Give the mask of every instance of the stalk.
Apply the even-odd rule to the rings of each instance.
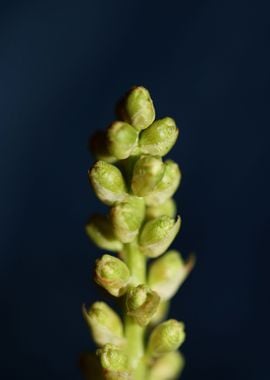
[[[137,324],[134,319],[126,314],[124,322],[125,330],[125,334],[127,341],[127,347],[129,362],[130,367],[134,369],[134,380],[146,380],[146,369],[144,361],[145,350],[144,345],[144,340],[145,328]],[[131,276],[131,284],[142,284],[146,282],[146,257],[139,251],[137,240],[131,243],[126,245],[124,251],[124,260],[130,270]]]
[[[146,283],[146,258],[140,251],[138,246],[138,242],[136,240],[132,242],[125,245],[124,250],[124,260],[126,263],[130,271],[131,277],[130,285]]]

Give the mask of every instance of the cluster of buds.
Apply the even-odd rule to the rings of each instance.
[[[130,90],[117,106],[118,120],[112,123],[106,131],[97,133],[93,138],[91,146],[97,160],[89,171],[89,178],[96,195],[109,209],[107,215],[94,215],[86,225],[86,231],[91,240],[99,247],[114,254],[105,253],[96,263],[95,272],[95,281],[115,298],[120,299],[123,306],[123,319],[105,302],[96,302],[89,308],[83,305],[83,315],[98,348],[96,357],[86,354],[82,360],[84,372],[87,379],[172,380],[178,378],[184,365],[184,360],[178,349],[185,340],[184,324],[173,319],[165,320],[169,302],[189,274],[194,264],[193,256],[185,261],[178,251],[168,249],[179,231],[181,224],[181,217],[176,215],[176,205],[172,198],[181,181],[181,173],[177,164],[171,160],[163,159],[176,142],[179,132],[173,119],[169,117],[155,120],[155,109],[149,93],[144,87],[135,87]]]

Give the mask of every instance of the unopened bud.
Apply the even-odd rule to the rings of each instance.
[[[123,327],[122,322],[118,315],[106,303],[102,302],[96,302],[87,310],[84,304],[82,310],[83,316],[92,334],[94,340],[97,345],[102,346],[108,343],[119,345],[123,344],[124,342]]]
[[[153,191],[153,190],[161,180],[164,173],[164,165],[161,159],[156,157],[148,156],[141,156],[136,163],[134,167],[132,179],[131,184],[131,188],[135,195],[140,196],[145,196]]]
[[[104,370],[105,370],[104,373],[110,372],[115,373],[119,373],[127,371],[128,367],[128,358],[125,352],[120,348],[112,344],[107,344],[102,348],[97,350],[97,355],[99,356],[101,365]],[[114,377],[109,377],[111,378],[109,379],[114,379]]]
[[[90,238],[99,248],[108,250],[113,251],[120,251],[122,248],[122,243],[115,237],[112,226],[110,222],[106,216],[98,215],[94,215],[86,225],[86,233]]]
[[[150,336],[148,346],[147,352],[149,357],[156,357],[178,349],[185,339],[184,324],[173,319],[169,319],[171,320],[166,321],[155,327]]]
[[[175,202],[172,198],[168,198],[164,203],[155,205],[156,206],[150,206],[146,208],[146,215],[147,219],[151,219],[159,217],[165,215],[170,217],[173,218],[176,216],[176,206]]]
[[[180,216],[177,217],[176,221],[172,218],[165,216],[161,216],[161,217],[148,221],[144,226],[141,233],[139,237],[140,250],[148,257],[157,257],[161,255],[170,245],[179,231],[181,222]]]
[[[153,124],[143,131],[140,137],[140,147],[142,152],[148,154],[156,156],[162,156],[166,155],[175,143],[179,132],[173,119],[169,117],[162,118],[164,119],[154,121]]]
[[[138,137],[138,133],[134,127],[129,124],[125,122],[119,121],[115,121],[108,129],[107,135],[108,139],[108,147],[110,154],[118,159],[124,159],[129,157],[137,145]]]
[[[149,372],[149,380],[173,380],[178,379],[183,370],[185,363],[184,357],[179,351],[174,351],[157,358],[151,368]]]
[[[169,302],[161,299],[159,304],[157,310],[150,321],[151,325],[156,325],[165,320],[168,314],[169,308]]]
[[[149,286],[158,293],[160,297],[164,300],[168,300],[172,298],[185,280],[192,269],[194,265],[195,261],[194,256],[191,256],[186,263],[178,252],[173,250],[168,252],[164,255],[152,263],[149,270]]]
[[[142,284],[130,289],[127,294],[126,302],[127,310],[127,314],[135,319],[136,322],[141,326],[146,326],[150,321],[153,316],[157,310],[160,299],[157,293],[153,291],[147,286]]]
[[[154,122],[155,116],[155,111],[152,100],[148,91],[148,90],[141,86],[132,88],[125,98],[123,104],[124,109],[122,113],[124,120],[131,124],[138,130],[142,130],[146,128]]]
[[[127,284],[128,284],[130,277],[130,273],[128,268],[126,264],[121,260],[115,257],[104,254],[102,258],[96,261],[96,276],[95,281],[100,285],[106,289],[109,293],[117,297],[118,297],[125,293]]]
[[[96,162],[89,172],[89,177],[95,192],[98,198],[107,205],[111,205],[118,201],[120,201],[124,199],[126,195],[126,187],[124,179],[119,169],[115,166],[104,161],[100,161],[102,160]]]
[[[134,196],[129,196],[122,202],[112,207],[111,212],[111,218],[115,235],[116,235],[119,240],[124,243],[128,243],[134,240],[138,233],[142,222],[144,218],[145,208],[144,199]]]
[[[168,199],[173,196],[178,187],[180,183],[181,177],[181,173],[179,168],[177,164],[170,160],[164,161],[164,174],[151,193],[146,196],[146,201],[147,205],[151,206],[151,205],[155,206],[164,203]]]

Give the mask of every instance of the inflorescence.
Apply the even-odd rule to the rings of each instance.
[[[122,310],[122,318],[108,305],[101,301],[95,303],[89,308],[83,305],[83,315],[98,348],[96,355],[86,354],[82,356],[82,366],[86,379],[129,380],[172,380],[178,378],[183,368],[184,360],[178,349],[185,340],[184,324],[174,319],[164,320],[167,316],[169,303],[194,266],[194,256],[185,261],[177,250],[167,251],[180,229],[181,219],[176,213],[176,204],[172,198],[181,181],[181,173],[177,164],[171,160],[162,160],[176,142],[179,132],[174,120],[169,117],[155,120],[155,109],[149,93],[144,87],[133,87],[117,105],[117,120],[110,125],[105,132],[100,132],[93,137],[92,150],[97,160],[89,171],[89,179],[98,199],[110,208],[107,215],[94,215],[86,226],[86,232],[93,242],[101,249],[113,252],[113,255],[106,253],[96,261],[95,274],[95,281],[120,303]]]

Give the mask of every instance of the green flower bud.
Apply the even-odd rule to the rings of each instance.
[[[141,284],[134,288],[131,288],[127,293],[126,303],[127,309],[127,314],[135,319],[136,322],[141,326],[146,326],[150,321],[153,316],[157,310],[160,298],[157,293],[151,290],[148,286]]]
[[[111,344],[107,344],[102,348],[97,350],[97,355],[99,356],[101,365],[104,370],[104,374],[106,379],[114,380],[115,379],[128,379],[128,377],[119,377],[120,373],[124,374],[128,372],[128,358],[124,351],[120,348],[116,346]]]
[[[120,201],[124,199],[126,195],[126,187],[124,179],[119,169],[115,166],[104,161],[101,160],[96,162],[89,172],[90,181],[98,198],[107,205],[111,205],[118,201]]]
[[[123,245],[114,235],[112,226],[110,222],[107,217],[100,215],[93,215],[86,226],[86,233],[95,244],[100,248],[112,251],[120,251]]]
[[[144,200],[145,199],[133,196],[130,196],[122,202],[111,208],[111,218],[113,226],[114,232],[118,239],[124,243],[128,243],[134,240],[138,233],[142,222],[143,222],[145,211],[145,207]]]
[[[148,90],[143,87],[133,87],[127,95],[124,101],[124,109],[122,113],[124,120],[131,124],[138,130],[142,130],[146,128],[154,122],[155,116],[155,111],[152,100],[148,91]]]
[[[149,277],[148,282],[150,287],[158,293],[160,297],[164,300],[168,300],[172,298],[185,280],[192,269],[195,263],[194,256],[191,256],[189,260],[185,263],[179,252],[173,250],[168,252],[160,258],[152,263],[149,270]]]
[[[166,155],[175,143],[179,132],[173,119],[169,117],[166,117],[160,120],[156,120],[153,124],[143,131],[140,137],[140,148],[143,153],[152,155],[157,156],[162,156]]]
[[[148,206],[146,209],[146,215],[147,219],[151,219],[159,217],[165,215],[170,217],[173,218],[176,216],[176,206],[175,202],[172,198],[168,198],[164,203],[155,205],[156,206]]]
[[[177,164],[170,160],[167,160],[164,164],[164,174],[161,180],[157,184],[151,193],[146,196],[146,204],[150,206],[155,206],[164,203],[168,199],[173,196],[179,185],[181,180],[181,173],[179,168]]]
[[[138,137],[138,133],[135,128],[127,123],[120,121],[115,121],[109,128],[107,133],[108,139],[108,149],[111,155],[119,159],[124,159],[129,157],[137,145]]]
[[[106,289],[109,293],[117,297],[121,296],[125,293],[127,284],[128,284],[130,277],[130,273],[128,268],[126,264],[121,260],[112,256],[104,254],[102,258],[96,261],[96,276],[95,281],[100,285]]]
[[[185,339],[184,324],[173,319],[169,319],[171,320],[166,321],[155,327],[150,336],[147,351],[149,357],[156,357],[178,349]]]
[[[156,157],[148,156],[141,156],[137,161],[134,167],[132,179],[131,184],[131,188],[135,195],[140,196],[145,196],[153,191],[153,190],[161,180],[164,173],[165,168],[163,163],[161,159]]]
[[[166,216],[161,216],[161,217],[148,221],[144,226],[141,233],[139,237],[140,250],[148,257],[157,257],[163,253],[170,245],[179,231],[181,222],[180,216],[177,217],[176,221],[173,219]]]
[[[149,380],[174,380],[178,379],[184,368],[185,362],[183,355],[179,351],[174,351],[166,354],[156,359],[152,367],[149,372]]]
[[[99,380],[103,380],[103,373],[102,368],[98,359],[97,356],[92,353],[85,352],[80,355],[80,360],[79,364],[85,380],[94,380],[92,379]]]
[[[124,344],[124,338],[122,321],[116,313],[106,303],[102,302],[95,302],[88,311],[83,304],[82,310],[83,316],[92,333],[93,339],[97,345],[102,346],[108,343],[119,345]]]
[[[105,132],[101,131],[97,131],[92,137],[89,144],[90,150],[95,157],[96,159],[105,161],[109,163],[113,163],[117,161],[116,157],[113,157],[110,153],[107,146],[107,141]]]
[[[169,308],[169,302],[167,301],[161,300],[158,306],[157,310],[150,321],[151,325],[156,325],[165,320],[168,314]]]

